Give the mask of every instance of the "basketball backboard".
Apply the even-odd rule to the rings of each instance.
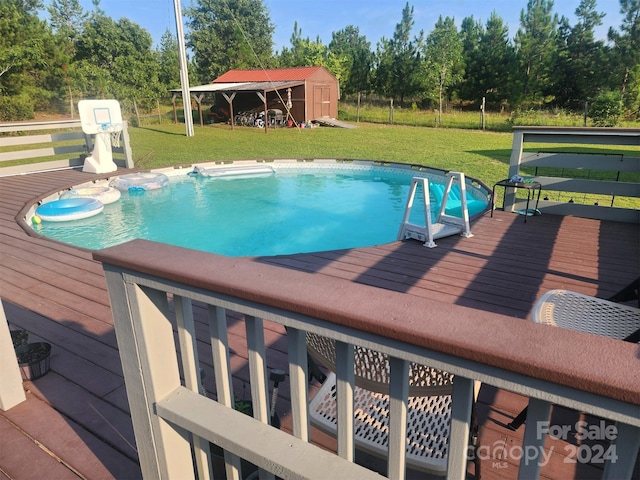
[[[119,101],[112,99],[105,100],[82,100],[78,102],[78,109],[82,125],[83,132],[87,134],[95,134],[108,131],[112,131],[115,126],[118,130],[122,130],[122,116]]]

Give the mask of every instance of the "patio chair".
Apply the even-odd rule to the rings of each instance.
[[[446,475],[450,428],[451,406],[451,393],[454,379],[452,374],[433,368],[413,363],[410,369],[406,462],[407,467],[441,476]],[[355,369],[354,410],[355,414],[354,437],[355,448],[382,458],[387,457],[389,402],[389,363],[387,355],[366,348],[354,347]],[[329,370],[325,380],[320,389],[310,401],[309,414],[312,424],[331,435],[336,436],[337,432],[336,383],[335,368],[335,341],[315,334],[307,333],[307,349],[311,359]],[[474,449],[477,443],[478,431],[474,403],[472,410],[472,422],[470,432],[470,444]],[[480,479],[480,461],[475,458],[475,477]],[[477,383],[475,391],[476,397],[479,387]]]
[[[566,290],[551,290],[542,296],[534,306],[531,317],[532,321],[545,324],[627,341],[633,341],[633,336],[640,328],[640,308],[630,306]]]
[[[537,301],[532,310],[531,318],[534,322],[608,337],[635,343],[640,342],[640,308],[633,307],[623,304],[566,290],[557,289],[547,292]],[[512,430],[516,430],[526,421],[527,408],[525,407],[508,426]],[[624,301],[634,299],[625,297]]]

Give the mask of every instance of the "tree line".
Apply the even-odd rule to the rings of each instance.
[[[519,28],[511,40],[507,26],[495,10],[484,24],[470,16],[463,19],[458,29],[452,17],[440,17],[430,30],[416,30],[413,7],[407,2],[391,37],[382,37],[374,47],[354,24],[333,33],[330,43],[304,36],[296,22],[288,46],[274,52],[273,34],[275,29],[263,0],[195,0],[183,10],[191,86],[208,83],[229,69],[274,68],[323,65],[339,79],[343,98],[362,94],[403,105],[409,103],[441,112],[452,104],[495,109],[553,108],[580,111],[587,106],[624,113],[630,118],[638,118],[640,105],[640,0],[619,0],[622,22],[617,29],[610,27],[606,41],[594,37],[606,13],[598,11],[597,0],[581,0],[575,11],[576,24],[553,12],[554,0],[529,0],[521,11]],[[0,4],[0,121],[30,119],[39,111],[69,113],[81,98],[118,98],[126,111],[149,109],[170,97],[169,90],[180,86],[177,38],[167,29],[156,47],[149,32],[125,17],[114,21],[100,7],[100,0],[93,0],[93,10],[85,11],[77,0],[50,0],[46,5],[40,0],[3,0]]]

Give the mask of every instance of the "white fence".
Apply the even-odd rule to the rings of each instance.
[[[50,122],[32,122],[0,123],[0,176],[13,175],[46,170],[70,168],[81,168],[84,163],[84,159],[93,149],[94,135],[87,135],[82,132],[80,119]],[[118,146],[113,146],[114,161],[117,165],[128,168],[133,168],[133,158],[130,143],[127,122],[125,121]],[[21,162],[12,166],[3,166],[3,163],[10,161],[14,163]],[[44,159],[34,163],[33,159]],[[52,130],[56,133],[46,133]],[[2,135],[13,133],[17,135]]]

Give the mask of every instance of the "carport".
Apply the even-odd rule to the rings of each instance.
[[[339,92],[337,79],[323,66],[260,70],[230,70],[209,84],[191,87],[189,91],[197,103],[201,127],[204,123],[202,108],[202,102],[206,94],[215,94],[215,104],[225,103],[228,107],[232,128],[234,127],[236,114],[244,110],[252,110],[263,109],[265,122],[265,132],[268,127],[268,112],[276,110],[283,112],[284,121],[289,120],[295,124],[306,123],[315,120],[336,118]],[[183,93],[176,88],[173,93],[174,118],[177,123],[176,102],[177,95]]]
[[[234,117],[244,106],[253,104],[258,101],[263,105],[264,117],[268,119],[268,111],[273,109],[282,110],[285,120],[290,118],[295,123],[299,123],[295,120],[294,109],[294,104],[300,101],[296,96],[296,89],[304,86],[304,82],[286,82],[255,82],[233,83],[214,83],[190,87],[190,93],[196,102],[201,126],[204,125],[202,102],[206,94],[216,94],[216,98],[222,98],[228,103],[230,122],[232,129],[235,125]],[[174,119],[177,123],[176,97],[182,91],[178,89],[171,91],[173,95],[172,100],[174,112]],[[234,100],[239,99],[239,107],[235,108]],[[248,100],[247,96],[252,96],[254,101]],[[265,132],[269,122],[265,121]],[[304,102],[304,95],[301,100]]]

